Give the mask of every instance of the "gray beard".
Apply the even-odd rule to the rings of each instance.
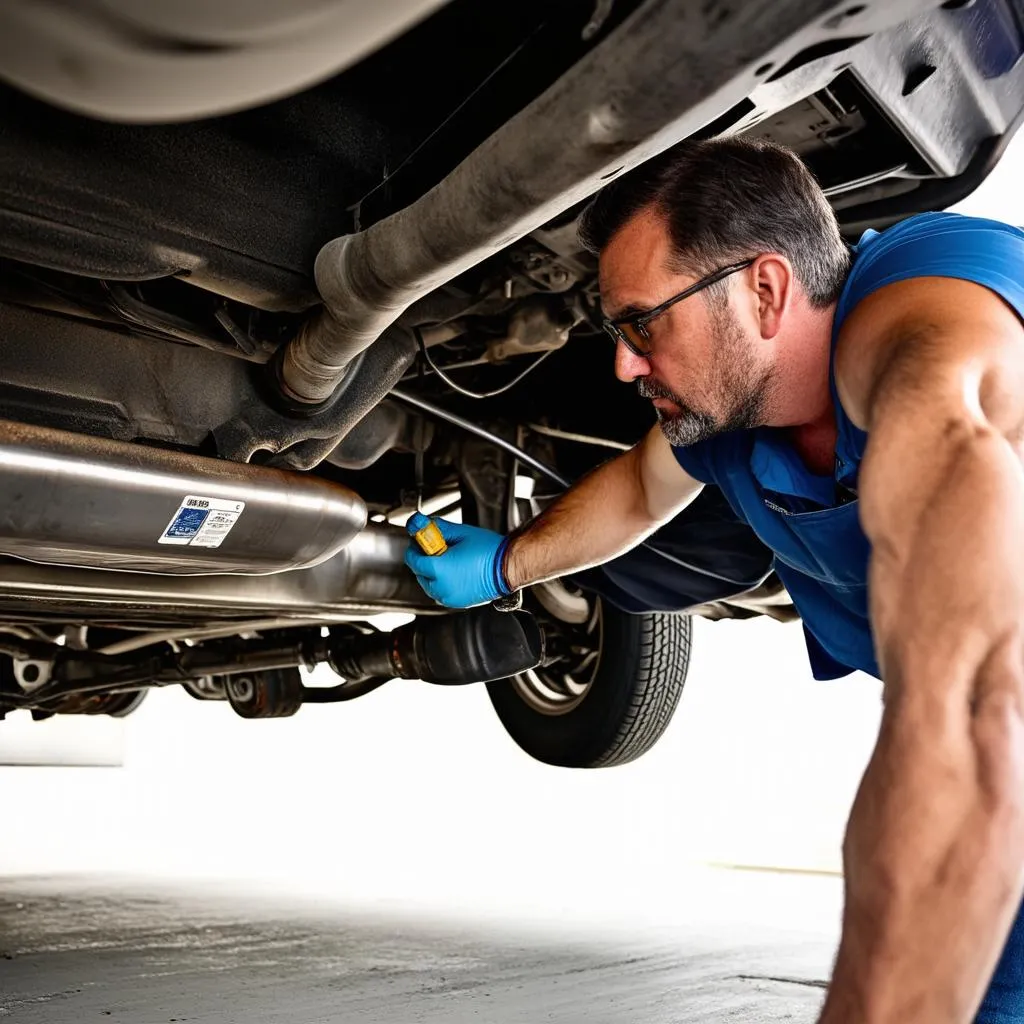
[[[752,365],[742,337],[726,314],[716,320],[716,339],[717,356],[723,369],[714,382],[714,390],[722,401],[731,401],[726,413],[719,418],[689,405],[659,381],[649,377],[637,379],[637,387],[642,398],[666,398],[678,406],[679,412],[669,413],[656,409],[661,431],[672,446],[684,447],[708,440],[723,433],[754,428],[763,424],[765,410],[774,382],[771,370],[759,371]]]
[[[689,410],[673,415],[667,414],[660,410],[656,410],[661,431],[671,445],[677,447],[686,447],[712,438],[720,432],[713,418],[704,414]]]
[[[681,398],[652,378],[642,378],[636,382],[640,396],[648,399],[663,398],[670,400],[679,408],[679,412],[669,413],[659,409],[655,409],[662,432],[672,446],[688,446],[714,436],[719,431],[714,417],[694,409],[681,400]]]

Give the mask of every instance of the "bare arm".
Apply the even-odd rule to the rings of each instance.
[[[678,513],[697,496],[703,485],[683,470],[657,425],[633,448],[591,472],[542,513],[517,531],[509,544],[504,567],[509,586],[517,588],[603,563],[634,547],[659,526]]]
[[[871,433],[860,477],[862,523],[873,547],[869,581],[873,629],[886,690],[882,727],[850,817],[844,851],[847,895],[842,939],[822,1024],[969,1024],[981,1000],[1020,902],[1024,881],[1024,480],[1019,453],[1024,420],[1024,332],[1012,311],[981,286],[953,280],[923,279],[887,286],[863,303],[844,326],[837,358],[837,380],[845,409]]]

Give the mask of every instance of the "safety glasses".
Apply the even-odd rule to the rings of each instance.
[[[743,261],[723,267],[713,272],[681,292],[648,310],[618,319],[603,319],[602,326],[615,343],[621,342],[631,353],[644,359],[651,354],[652,348],[651,339],[647,327],[650,322],[667,311],[670,307],[752,264],[757,257],[753,257]]]

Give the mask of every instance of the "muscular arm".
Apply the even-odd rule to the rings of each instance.
[[[822,1024],[969,1024],[983,996],[1024,890],[1024,475],[1019,457],[1024,419],[1024,332],[1014,314],[992,293],[968,282],[920,278],[883,288],[859,306],[844,327],[837,356],[837,381],[844,407],[871,434],[860,477],[861,517],[873,548],[869,579],[872,623],[885,685],[885,706],[880,734],[852,811],[844,849],[847,893],[842,939]]]
[[[603,563],[637,545],[661,524],[674,516],[696,497],[703,485],[682,469],[658,426],[654,428],[638,445],[588,474],[541,514],[515,533],[508,547],[504,567],[507,580],[514,589]]]

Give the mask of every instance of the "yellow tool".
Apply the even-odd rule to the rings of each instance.
[[[433,519],[429,519],[426,525],[417,531],[413,536],[423,552],[429,556],[444,554],[447,550],[447,545],[439,528]],[[422,514],[424,469],[424,458],[423,447],[422,443],[417,443],[415,458],[416,500],[416,512]]]
[[[412,535],[423,552],[428,556],[441,555],[447,551],[448,547],[440,530],[434,521],[430,520],[426,525]],[[521,610],[522,606],[522,591],[518,590],[509,595],[497,598],[491,602],[492,606],[498,610],[504,612]]]
[[[429,556],[444,554],[447,550],[447,545],[439,528],[433,519],[429,519],[426,525],[416,532],[413,536],[423,552]],[[423,435],[423,420],[419,417],[416,422],[415,461],[416,512],[422,514],[423,508],[425,441]]]
[[[429,520],[427,524],[414,534],[414,538],[424,553],[429,556],[444,554],[447,550],[447,545],[439,528],[433,520]]]

